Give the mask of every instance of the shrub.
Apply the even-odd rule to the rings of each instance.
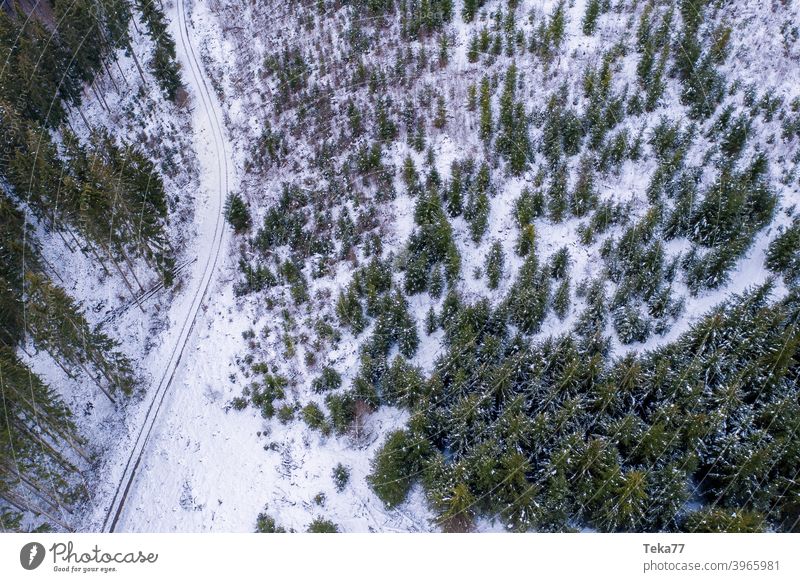
[[[337,525],[331,521],[317,516],[309,525],[307,529],[307,533],[340,533]]]
[[[342,384],[342,379],[339,373],[334,368],[326,366],[323,369],[320,377],[316,378],[312,381],[312,388],[315,392],[320,393],[340,388]]]
[[[332,476],[335,487],[338,492],[342,492],[348,483],[350,478],[350,470],[340,462],[334,468],[332,472]]]

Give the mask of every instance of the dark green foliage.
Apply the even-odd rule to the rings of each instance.
[[[494,241],[491,246],[487,255],[485,267],[489,289],[496,289],[499,285],[500,280],[503,274],[505,258],[500,241]]]
[[[435,311],[431,305],[426,315],[425,324],[425,330],[428,335],[433,334],[437,330],[438,326],[438,320]]]
[[[307,533],[339,533],[338,525],[331,521],[317,516],[309,525],[307,529]]]
[[[403,358],[398,356],[394,359],[381,380],[382,397],[387,404],[410,408],[420,401],[426,390],[426,385],[420,369],[412,366]]]
[[[540,192],[532,193],[526,186],[521,193],[519,198],[515,202],[515,217],[520,228],[527,225],[532,224],[534,219],[543,216],[544,212],[544,202],[543,197]]]
[[[710,51],[704,54],[699,36],[699,30],[705,16],[704,6],[707,0],[683,0],[679,6],[684,26],[682,34],[675,44],[673,51],[678,75],[683,84],[681,99],[684,104],[689,106],[691,114],[698,118],[707,118],[712,114],[723,97],[725,90],[724,80],[714,67],[724,54],[724,50]]]
[[[283,399],[285,396],[284,388],[288,385],[288,381],[284,376],[268,374],[264,369],[264,378],[262,384],[256,383],[251,384],[249,391],[251,401],[254,407],[260,410],[262,417],[268,419],[273,417],[275,413],[275,408],[274,401]]]
[[[435,190],[430,189],[420,195],[415,208],[415,220],[417,227],[409,240],[405,270],[405,289],[407,293],[413,294],[425,291],[432,276],[432,271],[443,264],[448,282],[452,284],[458,277],[460,272],[460,256],[454,241],[451,227],[442,207],[441,199]]]
[[[225,204],[225,214],[226,218],[234,229],[237,234],[248,231],[252,223],[249,208],[241,196],[235,193],[230,193]]]
[[[462,15],[465,22],[472,22],[481,7],[483,7],[485,0],[464,0]]]
[[[344,292],[340,293],[336,306],[336,312],[342,325],[350,327],[355,335],[360,334],[365,328],[367,324],[359,297],[355,286],[350,285]]]
[[[255,240],[256,247],[264,253],[271,251],[274,247],[289,245],[293,248],[299,248],[306,237],[303,229],[307,221],[306,213],[304,209],[307,199],[304,193],[298,188],[285,185],[277,205],[270,208],[265,216],[262,228],[258,231]]]
[[[389,508],[395,507],[404,502],[413,483],[415,475],[421,470],[423,461],[430,451],[430,445],[425,439],[406,430],[399,430],[389,434],[374,459],[372,465],[372,471],[367,479],[369,483],[377,495],[384,503]]]
[[[325,401],[330,413],[332,428],[339,434],[343,434],[351,428],[352,424],[356,418],[356,406],[357,400],[353,393],[348,392],[340,394],[330,394],[326,396]]]
[[[757,533],[765,531],[765,520],[763,515],[757,512],[747,511],[731,511],[723,509],[709,509],[689,513],[682,522],[681,531],[696,533]]]
[[[594,180],[594,160],[590,157],[583,159],[580,167],[576,184],[572,195],[570,199],[570,208],[573,214],[577,217],[583,217],[597,205],[597,195],[595,191]]]
[[[375,115],[376,119],[377,135],[378,139],[383,142],[387,142],[396,138],[397,134],[397,127],[395,123],[390,108],[392,103],[386,98],[379,98],[376,103],[376,110]]]
[[[336,490],[341,493],[344,490],[348,483],[350,478],[350,470],[340,462],[334,468],[332,472],[332,477]]]
[[[315,403],[311,402],[301,409],[301,415],[302,419],[310,428],[319,430],[324,434],[330,430],[326,422],[324,414],[319,406]]]
[[[527,224],[520,227],[520,233],[516,245],[516,251],[519,256],[524,257],[528,256],[530,253],[535,251],[536,239],[536,232],[533,224]]]
[[[553,298],[553,311],[562,321],[566,316],[570,306],[570,281],[568,277],[564,277],[555,292]]]
[[[5,3],[0,13],[0,54],[4,55],[3,82],[0,86],[0,103],[10,105],[22,118],[56,128],[65,118],[65,106],[79,105],[83,83],[91,83],[110,52],[128,44],[127,28],[131,16],[129,5],[121,0],[76,0],[72,2],[53,3],[51,17],[58,25],[58,34],[54,35],[40,18],[28,16],[16,2]]]
[[[451,21],[453,14],[453,0],[412,0],[405,2],[400,2],[399,5],[402,9],[401,15],[402,37],[408,39],[417,39],[428,35],[443,28],[445,24]]]
[[[760,153],[744,171],[736,173],[727,168],[723,168],[716,182],[708,189],[700,203],[691,215],[690,226],[691,240],[711,250],[702,257],[698,255],[688,257],[686,262],[690,286],[695,290],[706,287],[717,287],[726,280],[728,271],[733,264],[749,247],[756,233],[768,224],[773,215],[777,199],[765,180],[766,158]]]
[[[286,530],[282,527],[277,525],[274,518],[265,512],[259,514],[257,519],[255,533],[286,533]]]
[[[550,293],[550,279],[546,270],[538,268],[538,260],[535,253],[530,253],[522,266],[505,302],[505,308],[508,312],[509,322],[516,326],[524,333],[535,333],[539,331],[549,305]]]
[[[277,417],[281,424],[287,424],[293,420],[294,420],[294,408],[288,404],[284,404],[278,409],[277,413]]]
[[[3,413],[0,417],[0,459],[4,467],[16,467],[16,471],[4,470],[0,474],[0,515],[7,531],[20,531],[18,520],[21,515],[7,510],[14,508],[20,511],[30,510],[37,514],[38,503],[32,501],[20,487],[20,477],[31,483],[47,479],[48,487],[43,495],[54,503],[69,503],[80,497],[74,487],[72,475],[77,469],[75,459],[88,458],[84,447],[86,443],[78,434],[70,412],[56,392],[43,383],[41,379],[18,359],[13,350],[0,343],[0,375],[2,379]],[[51,446],[43,446],[43,437],[58,445],[57,449]]]
[[[557,223],[562,221],[565,217],[566,212],[569,206],[569,194],[567,188],[567,169],[565,165],[561,165],[555,169],[547,195],[548,201],[548,212],[550,220]]]
[[[275,100],[278,111],[296,101],[302,91],[307,87],[310,69],[305,57],[298,47],[287,48],[281,53],[273,53],[266,57],[264,63],[264,73],[273,75],[277,78],[278,84],[277,88],[279,97]]]
[[[409,358],[415,355],[419,342],[416,323],[408,311],[408,303],[405,297],[401,292],[397,291],[391,295],[388,295],[381,300],[379,312],[373,333],[369,343],[364,346],[372,354],[386,356],[393,345],[397,345],[403,355]]]
[[[99,326],[93,327],[87,322],[78,304],[67,295],[65,291],[40,275],[28,272],[25,277],[26,301],[26,329],[38,347],[48,352],[67,369],[88,371],[99,388],[107,395],[120,391],[126,395],[132,394],[138,383],[131,361],[122,353],[116,350],[119,344],[107,336]]]
[[[778,235],[770,244],[766,253],[765,264],[767,268],[776,273],[782,274],[787,282],[791,283],[797,281],[800,276],[800,220],[795,219],[789,227],[783,230]]]
[[[26,261],[30,264],[30,268],[37,268],[39,264],[38,249],[35,245],[27,249],[27,255],[23,253],[25,249],[25,224],[23,215],[3,192],[0,196],[0,307],[0,344],[8,346],[16,345],[22,338],[24,329],[23,294],[23,267]]]
[[[479,99],[480,116],[479,125],[479,134],[481,139],[488,142],[491,138],[493,127],[491,104],[491,93],[489,79],[484,76],[481,81]]]
[[[541,149],[551,166],[555,167],[563,155],[570,156],[577,154],[580,148],[584,133],[581,121],[573,110],[566,108],[564,104],[564,96],[553,95],[550,99],[544,113],[544,123]]]
[[[312,382],[312,388],[315,392],[320,393],[340,388],[342,383],[342,379],[339,373],[334,368],[326,366],[322,370],[321,376],[315,378]]]
[[[152,60],[150,64],[151,69],[166,97],[174,101],[181,86],[180,67],[176,60],[175,43],[167,31],[166,18],[159,4],[145,0],[137,0],[136,4],[143,17],[150,36],[155,46]]]
[[[596,28],[598,16],[600,15],[601,7],[601,0],[589,0],[586,5],[586,9],[582,23],[582,30],[585,35],[589,36],[593,35]]]
[[[490,171],[488,165],[483,164],[477,174],[471,185],[465,213],[465,217],[469,223],[471,237],[474,243],[479,243],[488,228],[489,222],[489,216],[491,208],[489,197],[492,188],[491,183]]]
[[[607,361],[597,349],[600,344],[564,335],[531,345],[507,334],[504,323],[484,302],[468,307],[455,302],[446,324],[448,353],[441,357],[429,381],[434,388],[429,397],[420,401],[406,431],[391,434],[373,462],[372,486],[389,507],[403,502],[412,483],[419,478],[446,527],[466,527],[475,514],[498,516],[510,529],[559,531],[583,523],[604,531],[762,531],[767,525],[788,531],[796,520],[794,473],[798,470],[796,422],[797,403],[798,297],[794,293],[784,300],[770,304],[768,285],[733,298],[703,318],[677,341],[653,352]],[[605,328],[603,281],[595,280],[584,292],[588,307],[579,325],[585,339]],[[698,498],[709,507],[686,514],[688,499]],[[762,487],[767,482],[782,482],[779,488]],[[452,521],[464,512],[468,522]]]
[[[520,175],[527,167],[531,148],[528,132],[528,120],[524,107],[524,103],[515,101],[516,97],[517,71],[516,64],[512,63],[506,74],[503,93],[500,99],[499,133],[496,144],[498,152],[503,155],[508,162],[510,171],[514,175]]]
[[[552,256],[550,264],[550,274],[553,278],[562,279],[566,277],[569,271],[570,255],[567,247],[562,247]]]

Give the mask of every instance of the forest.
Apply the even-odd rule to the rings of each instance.
[[[176,183],[175,145],[113,127],[117,107],[103,89],[132,73],[139,94],[152,93],[172,109],[128,108],[123,113],[151,126],[187,129],[203,105],[221,120],[208,161],[232,166],[224,216],[227,226],[218,272],[211,273],[193,348],[184,360],[184,389],[166,434],[191,453],[155,447],[183,479],[173,513],[181,528],[251,512],[249,529],[264,533],[364,531],[653,532],[800,532],[800,213],[800,28],[796,6],[778,0],[765,9],[734,0],[337,0],[191,3],[184,33],[194,38],[199,72],[181,69],[171,5],[139,0],[4,0],[0,6],[0,522],[3,531],[69,531],[76,515],[87,510],[103,452],[82,429],[94,421],[65,389],[38,373],[43,361],[126,417],[154,387],[123,332],[109,329],[59,275],[58,257],[75,256],[118,285],[153,350],[167,350],[169,316],[159,328],[136,299],[146,292],[143,276],[178,295],[187,256],[181,246],[203,222],[177,223],[179,196],[192,201],[193,187]],[[248,500],[224,498],[214,482],[232,463],[260,471],[247,477]],[[259,455],[256,461],[226,454],[231,443]],[[156,480],[146,495],[172,494]],[[210,89],[193,102],[191,83]]]
[[[751,85],[730,66],[737,40],[727,3],[702,0],[619,2],[590,0],[581,14],[573,3],[555,2],[544,11],[523,2],[407,1],[331,3],[285,11],[283,21],[303,23],[308,33],[280,39],[284,45],[253,68],[282,96],[267,112],[246,166],[254,185],[231,198],[229,218],[243,242],[237,294],[262,298],[278,320],[250,338],[244,376],[253,375],[234,408],[251,407],[275,423],[303,422],[322,439],[360,440],[371,416],[386,406],[406,410],[409,421],[383,437],[365,479],[387,510],[407,510],[410,492],[422,489],[436,529],[468,532],[494,523],[509,531],[665,531],[710,532],[796,531],[800,525],[798,411],[798,185],[800,97],[785,99],[776,88]],[[273,186],[282,193],[265,207],[260,185],[279,168],[301,167],[310,189],[285,176]],[[741,264],[755,253],[768,277],[739,286]],[[391,217],[401,203],[409,205],[407,237],[393,243]],[[345,40],[331,55],[319,49],[341,21],[349,24]],[[328,359],[350,341],[358,344],[356,363],[337,366]],[[564,65],[576,41],[596,52],[591,58]],[[286,528],[267,508],[259,517],[259,532]],[[261,361],[269,344],[297,364]],[[614,195],[629,184],[631,172],[640,174],[631,197]],[[319,294],[333,292],[330,311]],[[292,155],[298,147],[312,148],[308,156]],[[787,22],[787,44],[798,36]],[[456,143],[444,157],[443,138]],[[341,264],[351,276],[339,285]]]
[[[102,396],[118,406],[142,389],[136,364],[100,326],[88,323],[82,303],[59,286],[58,269],[41,253],[40,235],[55,233],[67,249],[84,254],[96,268],[122,278],[132,298],[141,290],[133,262],[142,262],[171,286],[175,262],[168,230],[167,201],[158,167],[136,143],[123,143],[107,132],[91,125],[81,111],[82,98],[88,91],[99,96],[94,80],[114,66],[119,51],[130,51],[129,26],[135,9],[156,39],[164,33],[163,12],[148,2],[135,6],[125,0],[85,0],[30,3],[13,0],[3,2],[0,16],[0,136],[0,377],[4,413],[0,417],[0,508],[3,532],[25,528],[24,515],[39,516],[39,528],[69,529],[68,517],[89,493],[82,471],[95,460],[92,446],[75,426],[74,411],[19,356],[45,351],[68,377],[95,384]],[[175,99],[180,81],[173,43],[165,36],[149,66],[168,97]]]

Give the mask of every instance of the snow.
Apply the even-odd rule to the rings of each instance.
[[[186,268],[181,289],[155,295],[145,317],[133,307],[110,323],[127,354],[138,361],[149,388],[142,398],[117,411],[99,396],[89,382],[69,381],[44,353],[27,360],[60,391],[74,411],[93,401],[95,409],[79,420],[83,432],[99,445],[101,464],[92,473],[98,483],[79,529],[100,530],[131,452],[144,451],[118,523],[117,531],[252,531],[257,514],[265,509],[280,526],[301,531],[318,515],[332,520],[344,531],[435,531],[421,488],[416,485],[405,505],[388,511],[366,483],[372,457],[387,433],[405,425],[408,414],[385,406],[369,416],[361,436],[324,437],[297,419],[286,424],[264,419],[252,407],[238,413],[227,406],[253,378],[243,356],[249,354],[278,367],[290,380],[287,403],[324,402],[308,385],[322,365],[334,364],[348,387],[358,368],[358,341],[345,331],[338,345],[324,347],[316,365],[285,357],[284,334],[297,337],[300,352],[316,317],[332,313],[334,299],[353,277],[350,263],[340,262],[332,276],[310,281],[310,303],[293,311],[294,327],[281,319],[281,308],[290,306],[291,299],[278,296],[275,309],[232,293],[238,275],[236,239],[218,229],[225,193],[241,190],[250,201],[257,225],[284,181],[303,183],[315,179],[305,168],[279,167],[263,178],[243,171],[251,146],[269,115],[275,90],[259,77],[262,58],[286,38],[302,38],[304,30],[280,25],[293,20],[277,7],[273,27],[256,29],[268,8],[227,1],[178,0],[164,3],[191,98],[190,114],[158,100],[146,107],[105,84],[110,111],[129,109],[152,111],[142,122],[146,133],[179,152],[181,171],[166,180],[178,245],[184,251],[178,262],[198,258]],[[512,208],[521,191],[533,182],[533,171],[519,178],[503,177],[491,203],[490,226],[480,245],[473,244],[463,217],[452,221],[462,261],[462,293],[471,301],[486,296],[496,306],[510,288],[523,261],[513,249],[518,235]],[[787,46],[773,31],[779,19],[800,20],[796,3],[774,17],[756,3],[737,3],[714,16],[756,34],[735,35],[725,75],[743,77],[760,88],[773,87],[786,103],[800,93],[797,45]],[[786,210],[800,199],[796,184],[782,184],[778,179],[790,169],[791,148],[776,144],[771,171],[783,202],[772,225],[760,232],[723,287],[694,297],[678,282],[674,291],[687,299],[685,311],[666,334],[623,347],[615,338],[612,348],[615,354],[653,349],[675,339],[697,319],[727,297],[769,278],[763,264],[764,251],[780,226],[791,222]],[[548,80],[526,84],[527,111],[542,109],[548,95],[566,78],[580,94],[580,69],[588,63],[598,64],[606,41],[637,25],[611,12],[600,16],[596,35],[586,38],[579,27],[586,2],[578,0],[570,7],[564,49],[546,72],[535,59],[519,58],[520,74]],[[447,82],[448,130],[429,134],[441,177],[448,178],[452,161],[482,154],[473,118],[465,109],[467,87],[485,74],[483,63],[468,63],[466,53],[470,29],[456,16],[451,27],[455,40]],[[69,249],[56,235],[39,232],[46,254],[68,291],[84,300],[91,322],[98,322],[130,299],[115,275],[80,276],[92,272],[92,261]],[[596,277],[604,268],[598,252],[602,239],[587,247],[578,241],[579,218],[555,225],[543,219],[536,221],[536,250],[542,265],[563,245],[570,250],[572,284]],[[643,196],[656,161],[644,160],[598,182],[600,198],[630,203],[631,220],[639,219],[648,208]],[[397,198],[382,208],[385,252],[400,253],[414,229],[414,202],[397,178]],[[428,373],[443,350],[443,332],[423,333],[428,308],[441,306],[426,293],[409,298],[410,308],[419,325],[420,347],[413,362]],[[492,292],[472,271],[482,267],[491,241],[501,241],[506,263],[499,289]],[[125,117],[106,112],[89,97],[84,108],[87,118],[131,140],[141,128],[125,126]],[[549,313],[537,338],[560,334],[572,328],[584,302],[573,297],[573,306],[564,322]],[[516,24],[528,31],[536,25],[523,14],[551,15],[557,1],[521,1]],[[421,170],[424,157],[400,144],[384,151],[384,161],[399,167],[409,154]],[[614,91],[635,80],[636,54],[628,54],[614,77]],[[330,472],[339,462],[351,469],[350,481],[343,493],[336,492]],[[636,136],[644,119],[629,117],[620,126]],[[481,518],[477,525],[480,531],[503,531],[502,524]],[[688,156],[690,164],[698,164],[706,144],[699,140]],[[342,47],[341,31],[327,29],[333,53]],[[134,47],[141,60],[150,50],[147,39],[136,37]],[[669,256],[689,250],[684,240],[666,244]],[[668,81],[666,100],[679,103],[677,82]],[[672,105],[665,112],[671,119],[685,119],[684,107]],[[134,83],[133,61],[123,55],[119,64]],[[245,30],[236,36],[226,25],[233,14]],[[153,428],[145,447],[136,437],[150,421]],[[423,72],[417,86],[437,84],[436,74]],[[758,122],[754,129],[762,139],[776,127]],[[486,3],[487,14],[506,6],[496,0]],[[186,7],[189,29],[182,29],[179,11]],[[147,411],[164,396],[157,418]],[[787,290],[779,281],[774,295],[781,297]],[[242,337],[250,329],[257,333],[252,341]],[[313,500],[321,492],[326,498],[321,506]],[[619,236],[620,228],[612,228],[606,236]]]

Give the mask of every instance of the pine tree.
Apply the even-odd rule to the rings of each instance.
[[[550,300],[550,279],[544,270],[538,268],[538,259],[532,251],[527,257],[505,301],[505,308],[508,313],[510,322],[526,333],[537,333],[544,319]]]
[[[490,83],[488,77],[484,76],[481,81],[480,88],[479,104],[480,112],[479,132],[480,138],[487,143],[491,138],[493,127],[491,100]]]
[[[440,95],[437,97],[436,114],[433,121],[434,128],[435,126],[438,130],[444,128],[447,120],[447,111],[444,96]]]
[[[570,200],[570,205],[572,213],[577,217],[582,217],[596,206],[597,199],[597,195],[594,189],[594,161],[590,156],[582,160],[575,189]]]
[[[175,44],[167,30],[166,17],[157,4],[143,0],[136,0],[137,7],[141,13],[148,29],[148,33],[155,45],[153,56],[150,66],[166,97],[174,101],[181,86],[180,67],[176,60]]]
[[[423,439],[405,430],[399,430],[389,434],[373,460],[372,465],[372,471],[367,479],[372,488],[385,505],[390,508],[398,506],[404,502],[413,482],[413,476],[420,472],[424,459],[429,453],[429,444]]]
[[[504,265],[505,259],[503,250],[500,242],[495,240],[490,247],[489,253],[487,255],[485,268],[488,281],[488,285],[490,289],[496,289],[499,285],[500,280],[503,274]]]
[[[800,220],[795,219],[791,226],[780,232],[778,236],[770,243],[766,253],[765,264],[771,271],[782,274],[787,282],[792,282],[800,278]]]
[[[515,101],[517,77],[517,69],[516,64],[512,63],[506,74],[503,93],[500,100],[500,114],[499,121],[500,131],[497,141],[497,150],[505,156],[509,163],[509,167],[513,175],[519,175],[526,169],[530,150],[530,143],[528,133],[528,122],[523,103]]]
[[[601,0],[589,0],[586,6],[586,9],[582,23],[582,30],[585,35],[590,36],[594,34],[597,24],[597,20],[601,10]]]
[[[550,220],[557,223],[563,220],[569,204],[567,188],[567,170],[564,165],[560,165],[555,171],[551,181],[551,184],[548,190],[548,211]]]
[[[570,304],[570,281],[568,277],[564,277],[555,292],[553,299],[553,309],[559,319],[564,320],[568,312]]]
[[[225,214],[227,219],[238,235],[250,229],[252,223],[249,208],[240,195],[234,193],[229,194],[225,204]]]

